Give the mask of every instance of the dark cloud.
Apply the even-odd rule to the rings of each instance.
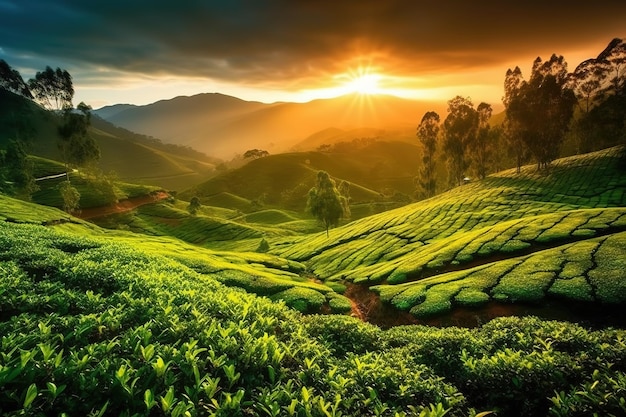
[[[481,2],[457,1],[379,0],[307,0],[141,1],[0,0],[0,46],[5,54],[17,57],[40,57],[43,62],[64,62],[79,68],[84,65],[145,74],[206,77],[224,81],[243,81],[260,84],[289,83],[296,88],[321,75],[346,71],[348,60],[357,65],[356,57],[388,71],[410,76],[467,70],[514,61],[516,57],[555,52],[559,53],[594,43],[606,44],[614,37],[626,37],[626,1],[585,2],[545,1],[508,2],[487,0]]]

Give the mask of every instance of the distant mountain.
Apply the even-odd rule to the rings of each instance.
[[[259,148],[275,153],[287,151],[313,134],[327,128],[349,130],[361,128],[376,129],[414,129],[425,112],[432,110],[445,112],[445,102],[422,102],[390,96],[353,94],[330,99],[322,99],[304,103],[280,103],[266,104],[258,102],[250,102],[219,94],[200,94],[189,97],[179,97],[143,106],[134,106],[121,109],[114,106],[97,109],[95,113],[115,124],[139,133],[155,136],[169,142],[190,146],[209,155],[228,159],[251,148]]]

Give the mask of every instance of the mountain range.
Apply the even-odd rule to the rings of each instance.
[[[293,150],[311,150],[320,145],[319,139],[307,144],[307,138],[325,131],[326,142],[346,141],[363,137],[384,136],[386,140],[395,135],[407,137],[406,131],[413,132],[425,112],[433,110],[441,114],[445,109],[445,102],[407,100],[393,96],[352,94],[330,99],[321,99],[303,103],[280,102],[269,104],[244,100],[217,93],[182,96],[141,106],[122,104],[95,109],[95,114],[116,125],[145,135],[157,137],[167,142],[191,147],[208,155],[224,159],[228,159],[249,149],[258,148],[277,153]],[[328,135],[329,129],[336,129],[338,135]]]

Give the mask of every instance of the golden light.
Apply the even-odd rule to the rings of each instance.
[[[379,85],[380,75],[376,74],[365,73],[357,76],[348,82],[347,86],[347,90],[350,92],[369,95],[372,94],[377,94],[381,92]]]

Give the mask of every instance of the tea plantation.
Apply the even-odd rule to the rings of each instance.
[[[384,302],[420,317],[487,302],[537,302],[551,297],[598,305],[623,305],[626,240],[626,174],[619,168],[620,148],[557,161],[548,176],[526,167],[521,175],[507,171],[426,201],[358,221],[332,231],[330,236],[270,236],[270,253],[210,250],[169,236],[156,236],[166,230],[165,222],[154,236],[101,228],[53,209],[0,196],[0,415],[21,416],[447,416],[605,416],[626,414],[626,331],[535,318],[501,317],[476,328],[399,326],[385,330],[344,314],[302,314],[315,311],[346,313],[355,307],[341,292],[348,285],[370,285]],[[183,221],[175,207],[156,206],[149,208]]]
[[[478,306],[493,300],[511,302],[538,302],[547,297],[569,300],[619,304],[626,301],[626,173],[624,166],[624,149],[619,147],[556,161],[548,172],[538,172],[534,166],[525,167],[520,174],[512,170],[489,176],[485,180],[462,186],[428,200],[357,221],[333,231],[329,239],[323,234],[273,242],[273,253],[304,263],[327,284],[346,281],[369,286],[387,302],[418,317],[425,317],[444,313],[458,306]]]

